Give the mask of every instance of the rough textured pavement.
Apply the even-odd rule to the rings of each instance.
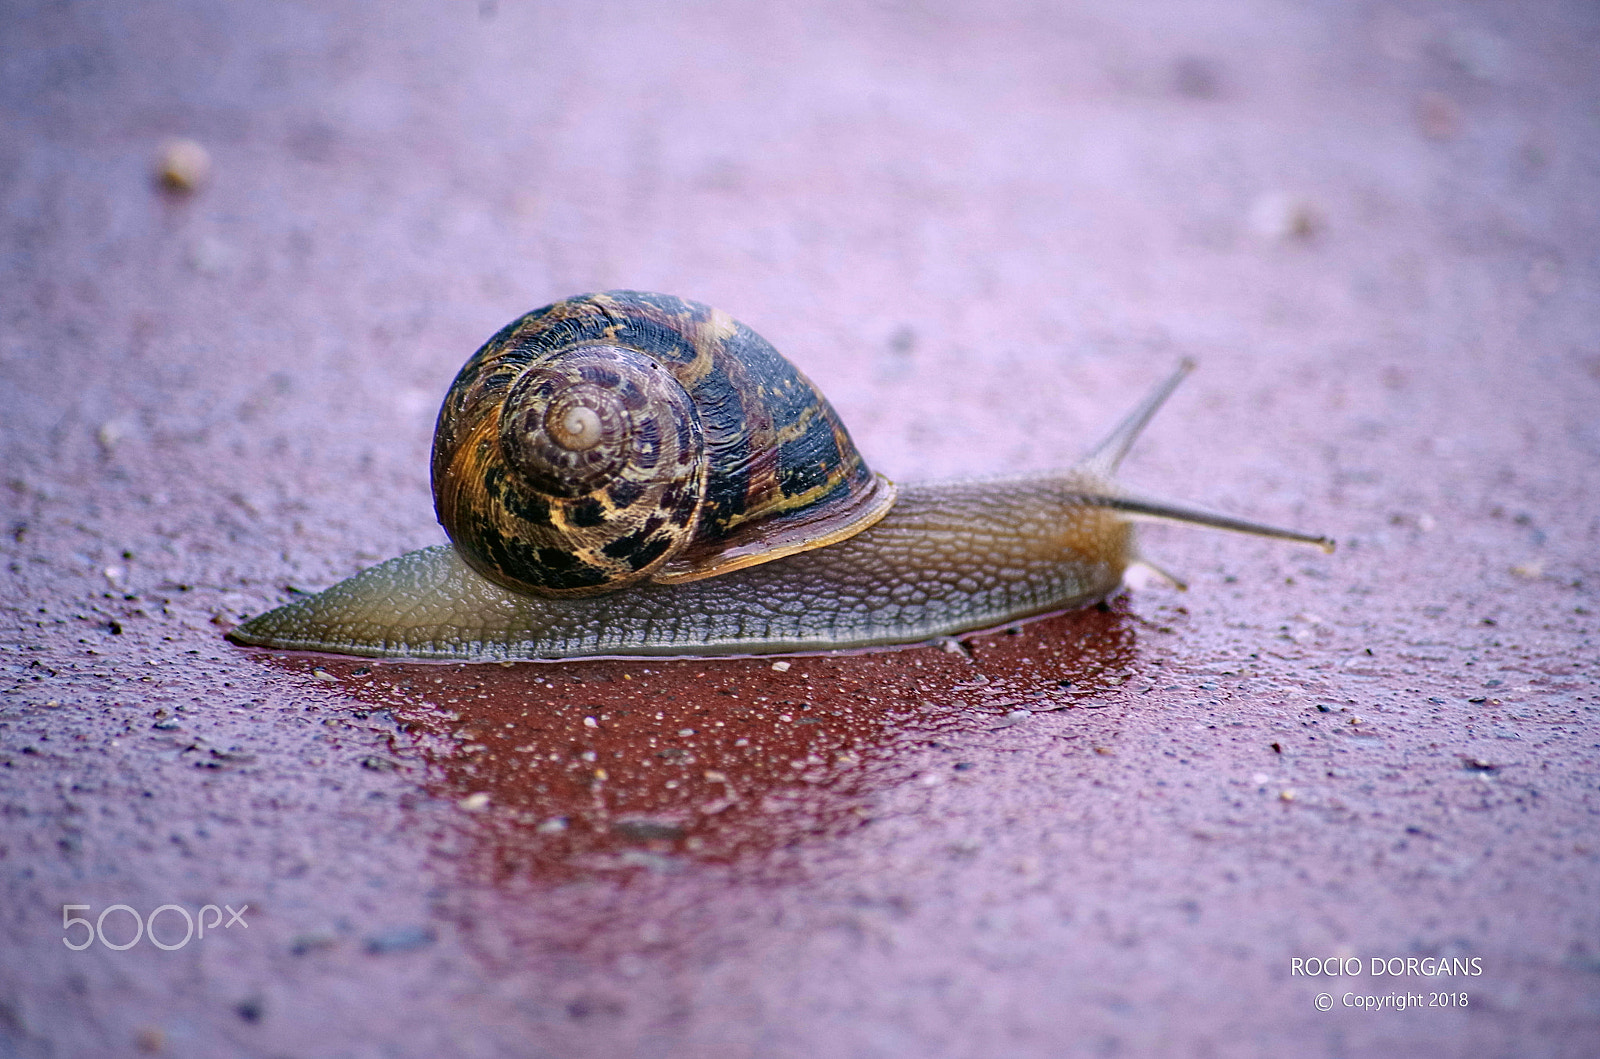
[[[1582,1056],[1600,1042],[1600,697],[1595,615],[1600,609],[1600,15],[1591,3],[766,4],[101,3],[0,4],[0,581],[0,1056]],[[932,648],[856,657],[455,667],[275,656],[229,645],[230,624],[401,551],[438,542],[425,479],[432,415],[458,364],[504,321],[560,295],[615,286],[665,290],[723,307],[761,331],[825,388],[875,467],[904,480],[1066,463],[1183,356],[1202,365],[1128,462],[1140,488],[1338,536],[1337,555],[1168,526],[1147,533],[1148,551],[1192,587],[1138,586],[1108,606],[972,640],[970,656]],[[155,158],[170,136],[196,139],[213,168],[193,193],[158,188]],[[1423,998],[1409,1011],[1350,1006],[1394,995]]]

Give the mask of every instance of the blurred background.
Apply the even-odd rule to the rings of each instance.
[[[0,1053],[798,1055],[1113,1054],[1579,1054],[1600,1027],[1593,760],[1600,414],[1600,11],[1592,3],[958,2],[36,2],[3,0],[0,9],[0,504],[8,524],[0,832],[8,943],[0,951]],[[463,360],[508,319],[572,293],[617,287],[661,290],[721,307],[763,334],[821,385],[875,468],[903,480],[1068,464],[1184,356],[1201,363],[1126,468],[1140,489],[1341,538],[1337,558],[1163,527],[1150,547],[1197,591],[1137,593],[1111,626],[1045,623],[979,675],[1020,695],[1105,669],[1047,654],[1043,643],[1083,642],[1122,669],[1092,731],[1063,713],[983,742],[1003,701],[956,670],[923,687],[914,652],[832,670],[853,703],[878,686],[955,712],[882,743],[892,768],[867,784],[893,839],[774,827],[743,870],[577,874],[515,897],[459,870],[455,807],[473,780],[355,765],[407,735],[361,728],[329,752],[304,710],[345,718],[390,700],[334,687],[350,669],[266,668],[219,640],[229,623],[399,552],[437,542],[425,468],[437,403]],[[1489,962],[1470,1012],[1320,1016],[1289,956],[1472,953]],[[204,954],[113,953],[65,963],[53,910],[74,898],[154,904],[254,894],[263,926]],[[557,898],[629,939],[596,956],[572,938],[473,948],[442,923],[476,901],[531,922]],[[955,734],[981,742],[982,783],[923,798],[928,747]],[[1315,703],[1380,718],[1376,742],[1312,737]],[[763,859],[796,843],[819,859],[774,884]],[[693,697],[698,675],[672,669],[651,689]],[[735,690],[767,665],[727,663],[713,672]],[[181,747],[146,733],[187,708]],[[424,702],[402,671],[395,701]]]

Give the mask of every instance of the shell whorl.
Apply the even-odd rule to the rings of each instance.
[[[550,595],[594,595],[647,578],[668,582],[700,579],[847,538],[882,518],[894,501],[893,484],[868,470],[833,409],[805,377],[749,327],[707,306],[665,295],[613,291],[571,298],[525,315],[494,336],[463,366],[441,408],[432,461],[436,513],[465,560],[480,572],[503,585]]]

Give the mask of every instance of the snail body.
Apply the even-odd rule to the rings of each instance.
[[[1187,372],[1187,364],[1148,396],[1101,445],[1070,471],[1024,477],[894,486],[868,470],[831,407],[799,372],[742,324],[703,306],[662,295],[610,292],[568,300],[524,316],[494,337],[464,366],[441,410],[433,461],[436,508],[454,544],[422,549],[372,567],[324,591],[252,619],[229,633],[240,644],[380,657],[502,661],[591,656],[750,654],[870,647],[932,640],[1092,603],[1114,592],[1137,555],[1133,521],[1143,518],[1183,521],[1332,547],[1326,539],[1131,496],[1111,476],[1134,439]],[[578,545],[565,553],[557,531],[575,531]],[[555,460],[527,454],[554,439]],[[631,366],[618,370],[612,354],[625,354]],[[624,421],[629,442],[612,439]]]

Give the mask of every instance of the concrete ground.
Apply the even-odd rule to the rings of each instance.
[[[1600,502],[1600,12],[1590,3],[799,3],[14,3],[0,4],[0,583],[0,1056],[1583,1056],[1600,1049]],[[827,391],[874,466],[902,480],[1064,464],[1183,356],[1201,363],[1126,468],[1141,489],[1338,536],[1337,555],[1173,526],[1147,532],[1148,551],[1192,586],[1138,585],[1109,605],[972,640],[971,657],[934,648],[848,657],[459,666],[381,664],[243,650],[222,638],[238,620],[404,550],[438,542],[425,467],[436,404],[463,359],[509,318],[563,295],[616,286],[664,290],[721,306],[768,336]],[[189,192],[156,186],[157,155],[173,136],[192,137],[211,161]]]

